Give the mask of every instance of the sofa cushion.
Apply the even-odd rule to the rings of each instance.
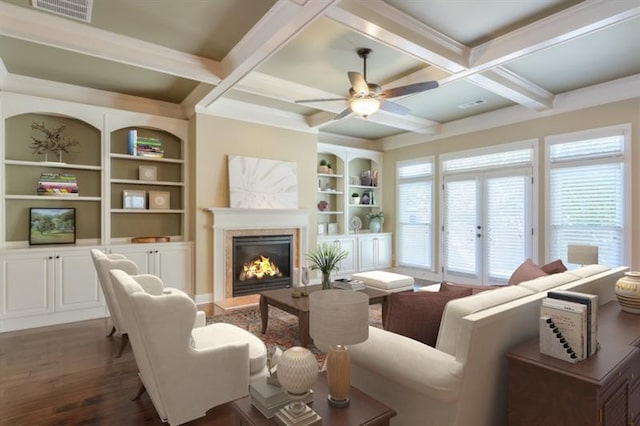
[[[531,290],[520,286],[508,286],[483,292],[467,297],[453,300],[445,306],[436,344],[436,348],[449,354],[455,356],[456,344],[457,346],[458,333],[462,319],[467,315],[527,296],[534,294]]]
[[[445,291],[435,292],[417,292],[395,293],[390,296],[390,302],[384,325],[386,330],[408,337],[434,347],[435,345],[444,307],[450,300],[471,295],[471,289],[461,288],[451,288]]]
[[[545,272],[530,259],[527,259],[513,272],[508,282],[508,285],[516,285],[524,281],[528,281],[533,279],[547,275]]]
[[[548,274],[552,274],[561,273],[567,271],[566,267],[563,263],[561,259],[557,259],[542,266],[541,267],[541,268],[544,272]]]

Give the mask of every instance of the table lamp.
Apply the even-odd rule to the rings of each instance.
[[[329,405],[338,408],[349,407],[350,371],[350,356],[346,345],[361,343],[367,340],[369,332],[369,299],[366,294],[355,291],[331,289],[313,292],[309,296],[310,326],[310,335],[314,340],[316,346],[330,347],[327,356],[327,379],[329,391]]]
[[[582,245],[568,245],[567,254],[567,259],[569,263],[576,264],[585,265],[598,264],[598,246]]]
[[[275,420],[278,425],[287,426],[318,426],[322,424],[322,418],[306,405],[302,401],[309,393],[318,375],[318,363],[316,358],[308,349],[301,347],[295,346],[283,352],[278,361],[278,380],[288,395],[291,399],[291,403],[277,411],[275,414]]]

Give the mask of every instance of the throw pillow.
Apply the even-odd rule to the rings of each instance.
[[[554,261],[546,264],[541,267],[542,270],[549,275],[557,273],[561,273],[567,271],[567,269],[563,263],[561,259],[558,259]]]
[[[530,259],[528,259],[520,265],[513,273],[508,281],[508,285],[516,285],[522,282],[531,280],[540,277],[545,276],[548,274],[545,272]]]
[[[452,289],[442,292],[404,292],[391,294],[389,306],[384,323],[384,328],[389,331],[403,335],[431,346],[435,346],[442,316],[446,303],[450,300],[471,295],[471,289]]]

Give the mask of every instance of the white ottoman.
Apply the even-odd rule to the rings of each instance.
[[[365,286],[376,289],[391,292],[397,292],[413,290],[414,281],[413,277],[385,271],[370,271],[366,272],[356,273],[351,275],[351,279],[359,280],[364,282]]]

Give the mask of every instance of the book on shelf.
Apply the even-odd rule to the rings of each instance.
[[[154,137],[148,137],[138,136],[137,130],[128,130],[127,139],[128,155],[147,157],[162,158],[165,152],[162,149],[162,143],[161,139]]]
[[[558,339],[564,339],[570,348],[575,353],[578,360],[584,359],[588,356],[587,347],[587,321],[586,306],[583,304],[546,297],[542,302],[540,313],[540,317],[549,317],[558,329]]]
[[[594,355],[598,348],[598,323],[597,319],[598,299],[597,295],[565,290],[555,290],[547,292],[547,297],[555,299],[578,303],[582,304],[586,306],[587,326],[587,356]]]
[[[249,393],[252,398],[257,400],[265,406],[272,406],[276,404],[289,401],[289,398],[285,392],[284,388],[270,384],[265,380],[259,380],[254,383],[250,383],[249,388]]]
[[[41,173],[37,188],[37,194],[47,196],[78,196],[78,188],[77,179],[75,175],[67,173],[62,173],[45,172]]]

